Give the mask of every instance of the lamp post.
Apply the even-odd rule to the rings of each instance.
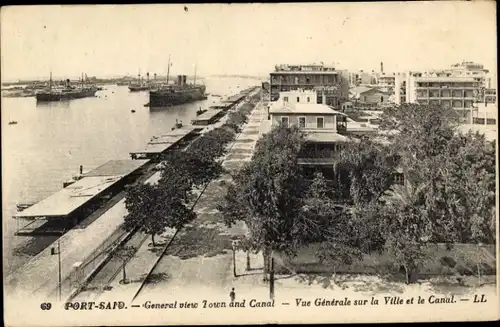
[[[57,243],[57,249],[53,247],[51,249],[51,255],[58,255],[58,296],[59,302],[61,299],[61,283],[61,256],[60,245],[60,241],[58,238]]]
[[[233,240],[232,242],[232,246],[233,262],[233,276],[236,277],[237,277],[236,268],[236,256],[235,256],[237,244],[238,244],[237,241]]]

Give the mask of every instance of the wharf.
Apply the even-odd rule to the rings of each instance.
[[[246,97],[246,94],[239,93],[241,94],[238,94],[231,96],[227,99],[222,101],[222,103],[225,103],[234,104]]]
[[[214,123],[219,119],[222,117],[225,112],[224,110],[220,109],[214,109],[206,112],[199,116],[195,119],[192,120],[192,124],[195,125],[209,125]]]
[[[81,281],[108,252],[109,248],[121,240],[127,231],[121,229],[123,218],[126,214],[125,199],[122,199],[90,223],[84,222],[58,239],[59,244],[61,261],[61,277],[63,288],[62,293],[65,298]],[[34,257],[27,263],[8,276],[6,276],[5,287],[11,297],[28,298],[34,295],[46,299],[58,288],[58,255],[51,255],[51,248],[48,247]],[[153,183],[159,179],[159,172],[149,178],[145,183]]]
[[[210,105],[209,111],[214,110],[222,110],[226,111],[230,109],[233,105],[234,104],[222,102],[211,106]]]
[[[142,160],[138,161],[130,160],[112,160],[85,174],[78,180],[41,201],[33,205],[14,215],[13,218],[31,220],[30,223],[18,229],[15,234],[19,236],[52,235],[59,235],[75,225],[83,218],[97,209],[100,205],[122,189],[124,185],[128,183],[137,176],[138,171],[148,163],[148,160]]]
[[[171,131],[171,132],[161,135],[157,137],[153,137],[143,149],[129,153],[132,159],[144,158],[149,159],[156,159],[160,155],[170,150],[178,149],[185,145],[185,143],[197,136],[201,129],[191,126],[187,126],[177,129]]]

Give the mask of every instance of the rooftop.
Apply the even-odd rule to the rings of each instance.
[[[213,117],[217,115],[224,110],[221,109],[211,109],[193,119],[197,121],[205,120],[209,120]]]
[[[473,82],[477,81],[473,78],[475,77],[461,76],[443,76],[439,77],[433,76],[419,76],[418,78],[417,76],[417,81],[440,82]]]
[[[121,179],[123,175],[115,176],[95,176],[85,177],[71,185],[61,190],[45,199],[22,211],[16,214],[13,218],[29,218],[33,219],[40,218],[62,218],[68,215],[90,200],[94,198],[102,192]]]
[[[173,143],[148,143],[143,149],[136,151],[131,152],[131,154],[160,154],[167,150],[168,148],[172,146]]]
[[[338,74],[338,71],[318,71],[304,70],[302,71],[276,71],[269,73],[272,75],[291,74],[291,75],[302,74],[309,74],[307,75],[317,74],[321,75],[328,74]]]
[[[350,139],[333,131],[320,131],[304,130],[307,134],[306,139],[309,141],[314,142],[329,143],[346,142],[350,141]]]
[[[346,115],[341,112],[334,110],[330,106],[322,104],[310,103],[291,103],[280,101],[275,102],[270,102],[270,108],[269,113],[273,114],[274,113],[295,113],[300,114],[302,113],[317,114]]]
[[[386,93],[384,91],[380,90],[381,89],[374,87],[362,86],[358,86],[348,90],[351,92],[357,94],[361,94],[370,91],[374,90],[382,93]]]
[[[145,165],[150,160],[111,160],[93,170],[83,174],[83,177],[112,176],[123,175],[127,175]]]

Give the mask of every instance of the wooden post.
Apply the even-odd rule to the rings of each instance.
[[[250,264],[250,260],[249,251],[247,251],[246,256],[247,254],[246,263],[246,269],[248,272],[251,268]]]
[[[271,252],[271,254],[270,261],[271,259],[270,268],[270,299],[273,300],[274,300],[274,280],[275,282],[274,275],[274,259]]]

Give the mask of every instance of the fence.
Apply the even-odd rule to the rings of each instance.
[[[71,271],[68,277],[61,282],[61,294],[63,299],[68,298],[76,290],[82,287],[87,279],[97,271],[100,266],[108,260],[111,252],[131,235],[131,233],[119,228],[99,246],[82,262],[77,262],[72,266]],[[58,285],[55,285],[55,288],[50,295],[57,296],[58,289]]]

